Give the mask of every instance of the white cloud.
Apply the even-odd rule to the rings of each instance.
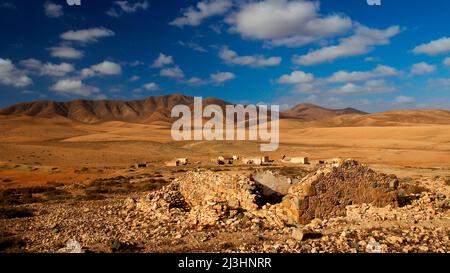
[[[436,55],[450,52],[450,38],[446,37],[442,37],[444,38],[437,39],[425,44],[422,44],[414,48],[413,51],[416,54],[421,54]]]
[[[316,82],[313,82],[309,83],[305,83],[297,84],[295,88],[292,91],[292,93],[316,93],[321,90],[321,87]]]
[[[402,96],[398,96],[394,98],[393,102],[397,104],[403,104],[415,102],[417,100],[413,97]]]
[[[229,72],[218,72],[210,75],[210,78],[213,83],[218,84],[224,83],[224,82],[235,79],[236,77],[233,73]]]
[[[391,87],[383,86],[384,81],[376,80],[382,78],[399,76],[403,74],[403,72],[389,66],[383,65],[377,65],[374,69],[366,71],[338,71],[327,77],[323,77],[319,78],[310,73],[306,73],[302,71],[295,71],[290,74],[281,76],[277,81],[280,84],[292,84],[296,87],[290,91],[293,93],[326,93],[330,91],[333,93],[349,94],[354,93],[381,92],[383,90],[388,91],[392,89]],[[336,84],[342,84],[346,85],[336,88]],[[363,84],[354,84],[357,82],[366,82]]]
[[[153,62],[152,67],[157,68],[161,68],[167,65],[173,64],[173,60],[172,56],[169,56],[162,53],[160,53],[157,59]]]
[[[180,79],[184,78],[184,73],[177,65],[176,67],[170,68],[165,68],[160,71],[160,75],[166,77],[178,79]]]
[[[144,11],[148,9],[150,5],[148,1],[137,2],[135,3],[131,3],[128,1],[114,1],[114,5],[118,8],[112,7],[105,13],[108,15],[112,17],[116,17],[117,18],[121,16],[125,13],[134,13],[140,10]]]
[[[191,85],[201,85],[205,84],[205,81],[202,79],[197,77],[193,77],[191,78],[185,82]]]
[[[132,67],[138,67],[136,66],[144,65],[144,62],[137,60],[135,61],[134,61],[126,63],[124,64]]]
[[[395,90],[395,88],[387,84],[386,81],[382,80],[369,80],[364,83],[365,84],[360,85],[352,83],[348,83],[338,88],[333,89],[329,91],[329,93],[336,94],[350,94],[373,93],[380,93],[391,92]]]
[[[110,37],[110,36],[114,36],[116,34],[111,30],[107,29],[107,28],[100,27],[98,28],[93,28],[75,31],[73,30],[68,31],[62,34],[61,35],[61,39],[68,41],[85,43],[89,43],[96,42],[101,38]]]
[[[160,88],[156,83],[152,82],[146,84],[144,84],[143,87],[145,90],[150,91],[155,91],[160,89]]]
[[[392,26],[384,30],[373,29],[363,26],[358,26],[354,35],[341,39],[338,45],[324,47],[320,49],[311,51],[305,55],[299,56],[294,56],[293,61],[295,64],[302,65],[314,65],[333,61],[340,58],[362,55],[372,51],[376,45],[386,45],[390,43],[390,38],[398,34],[400,30],[398,26]]]
[[[99,92],[99,88],[91,86],[84,84],[81,80],[69,79],[63,79],[65,80],[60,80],[54,84],[51,88],[55,92],[67,95],[77,95],[87,97],[91,96]]]
[[[79,59],[83,57],[84,55],[83,51],[81,51],[69,46],[60,46],[56,47],[52,47],[48,49],[50,52],[51,57],[55,57],[63,59]]]
[[[44,9],[45,15],[51,18],[58,18],[62,16],[63,16],[63,6],[58,4],[56,4],[50,1],[46,1],[44,4]]]
[[[84,78],[89,77],[93,77],[99,75],[103,75],[110,76],[119,75],[122,73],[122,69],[120,65],[116,63],[109,61],[103,61],[103,62],[96,65],[91,66],[90,68],[86,68],[81,71],[81,76]]]
[[[325,37],[331,37],[343,34],[350,30],[352,26],[352,22],[350,18],[338,15],[322,16],[319,12],[320,6],[319,2],[306,1],[300,0],[289,1],[285,0],[268,0],[264,1],[252,2],[243,4],[238,11],[229,16],[226,20],[232,26],[230,30],[240,33],[243,37],[253,39],[269,41],[269,43],[275,46],[285,45],[288,46],[301,46],[318,40]]]
[[[415,63],[411,68],[411,75],[421,75],[433,73],[436,69],[436,65],[431,65],[425,62]]]
[[[278,83],[283,84],[297,84],[310,83],[315,80],[314,79],[314,75],[310,73],[306,73],[302,71],[294,71],[290,74],[281,76],[278,80]]]
[[[445,58],[443,62],[445,64],[443,65],[450,66],[450,57],[446,57],[448,58]]]
[[[49,62],[45,63],[42,63],[41,61],[34,59],[28,59],[26,60],[22,60],[20,63],[21,67],[22,66],[27,70],[32,73],[35,73],[41,76],[46,76],[59,77],[66,76],[67,74],[75,71],[74,66],[71,64],[65,63],[57,64],[53,64]]]
[[[276,66],[280,64],[283,59],[280,57],[269,57],[267,58],[261,55],[245,56],[239,56],[236,52],[231,50],[227,47],[223,47],[219,52],[219,56],[226,64],[233,65],[240,65],[253,67],[257,67]]]
[[[136,75],[132,76],[129,80],[131,82],[135,82],[141,79],[140,78],[140,77]]]
[[[328,82],[334,83],[353,82],[362,81],[375,78],[388,77],[393,76],[397,76],[401,74],[401,72],[394,68],[389,66],[381,65],[377,65],[377,67],[370,71],[355,71],[351,72],[345,71],[340,71],[333,73],[330,77],[325,80]]]
[[[192,6],[182,12],[183,16],[177,18],[170,22],[170,25],[181,27],[188,25],[189,26],[197,26],[201,24],[204,19],[214,16],[221,15],[227,12],[232,6],[232,1],[228,0],[212,0],[210,1],[202,1],[197,3],[196,8],[192,7]]]
[[[17,87],[25,87],[30,85],[34,82],[23,72],[17,69],[13,63],[8,59],[4,59],[0,58],[0,83],[4,85],[12,86]]]
[[[447,90],[450,89],[450,78],[435,78],[437,79],[432,79],[428,80],[428,84],[429,88],[437,89],[435,88],[443,89]]]
[[[200,52],[207,52],[207,50],[203,47],[197,43],[193,42],[187,42],[179,41],[178,43],[182,46],[188,48],[189,48],[195,51]]]
[[[380,59],[379,58],[370,56],[363,59],[365,60],[363,61],[368,62],[376,62]]]

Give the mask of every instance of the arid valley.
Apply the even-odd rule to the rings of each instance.
[[[37,102],[20,104],[0,110],[0,177],[1,203],[0,230],[2,251],[49,252],[67,252],[71,242],[88,252],[371,252],[448,252],[450,248],[449,234],[450,180],[450,110],[401,110],[369,114],[353,109],[332,110],[309,104],[301,104],[280,114],[280,148],[275,152],[261,154],[257,141],[173,141],[170,134],[170,110],[176,104],[191,104],[192,98],[178,94],[130,102],[112,101]],[[278,200],[266,199],[250,177],[256,172],[268,172],[299,180]],[[286,220],[285,200],[292,199],[296,185],[306,185],[309,180],[315,196],[302,194],[303,202],[307,204],[307,218],[300,212],[300,221]],[[327,192],[319,193],[319,183],[348,176],[350,182],[342,181],[343,188],[337,193],[343,199],[326,197]],[[268,164],[246,164],[240,160],[230,163],[217,162],[219,156],[254,157],[269,156]],[[372,203],[370,194],[363,198],[352,196],[355,185],[361,191],[395,195],[395,202],[382,203],[377,196]],[[230,192],[209,188],[203,183],[212,183],[218,187],[226,187],[231,178],[236,188]],[[283,156],[308,158],[309,164],[285,163]],[[189,163],[178,166],[166,164],[177,158],[187,158]],[[207,99],[209,103],[224,105],[228,103],[217,99]],[[249,205],[246,198],[249,193],[256,202]],[[318,182],[309,178],[316,175]],[[324,210],[329,206],[340,208]],[[232,205],[234,198],[240,201]],[[388,179],[395,177],[395,183]]]

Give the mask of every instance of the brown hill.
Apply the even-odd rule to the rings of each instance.
[[[352,108],[338,109],[330,109],[318,106],[313,104],[307,103],[298,104],[298,105],[286,111],[281,113],[281,117],[284,118],[303,119],[301,120],[310,121],[323,120],[343,115],[355,114],[360,115],[364,115],[368,113],[366,113]]]
[[[20,103],[0,110],[0,115],[13,116],[25,116],[47,118],[63,117],[72,120],[89,124],[112,121],[119,121],[135,123],[151,123],[172,122],[171,111],[175,105],[183,104],[193,108],[194,97],[177,94],[149,97],[142,100],[125,101],[113,100],[76,100],[65,102],[43,101]],[[322,120],[348,114],[365,114],[365,113],[351,108],[334,110],[321,107],[311,104],[300,104],[295,107],[287,111],[279,113],[281,118],[299,119],[306,121],[311,121]],[[219,106],[224,110],[226,105],[231,105],[233,104],[216,98],[208,98],[203,100],[203,106],[214,104]]]
[[[365,115],[345,115],[332,118],[327,120],[317,121],[315,125],[335,127],[379,126],[389,126],[423,124],[443,124],[447,125],[450,124],[450,110],[441,110],[423,109],[421,110],[395,110],[371,114]]]
[[[175,105],[183,104],[193,109],[194,97],[177,94],[150,97],[140,100],[127,101],[111,100],[76,100],[65,102],[43,101],[20,103],[0,110],[0,115],[7,116],[22,116],[44,118],[51,118],[56,121],[62,118],[88,124],[115,121],[149,124],[166,124],[172,122],[171,111]],[[280,118],[312,122],[311,126],[339,127],[352,126],[392,126],[406,124],[450,124],[450,111],[446,110],[399,110],[370,114],[352,108],[338,109],[330,109],[307,103],[302,103],[286,111],[280,113]],[[203,100],[203,107],[211,104],[218,105],[223,109],[228,105],[234,104],[215,98],[208,98]]]
[[[20,103],[1,110],[0,115],[15,116],[24,115],[26,116],[48,118],[62,117],[88,124],[111,121],[119,121],[135,123],[169,122],[172,120],[170,116],[172,107],[181,104],[188,105],[191,109],[195,98],[179,94],[172,94],[174,95],[148,97],[142,100],[124,101],[112,100],[77,100],[65,102],[43,101]],[[203,102],[204,106],[214,103],[223,106],[231,103],[216,99],[205,99]]]

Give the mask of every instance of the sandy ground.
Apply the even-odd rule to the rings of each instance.
[[[4,203],[15,200],[15,195],[25,198],[23,205],[6,206],[5,209],[33,210],[33,216],[10,219],[0,219],[0,236],[2,241],[19,236],[26,244],[26,252],[54,252],[65,246],[69,238],[77,237],[90,252],[110,252],[109,239],[116,238],[140,247],[131,252],[181,252],[185,251],[279,252],[365,252],[365,243],[375,240],[381,243],[384,252],[449,252],[448,210],[442,212],[437,197],[448,196],[448,179],[450,175],[450,125],[411,124],[382,126],[378,123],[367,126],[340,127],[288,120],[281,120],[280,147],[276,152],[266,153],[275,161],[283,156],[308,156],[313,162],[336,157],[353,158],[378,171],[395,174],[415,189],[429,189],[420,194],[420,199],[410,207],[392,210],[387,208],[361,214],[359,220],[347,219],[345,224],[339,219],[326,221],[319,229],[324,236],[320,241],[300,242],[292,239],[290,227],[279,230],[253,229],[253,226],[231,228],[226,226],[211,230],[173,230],[174,226],[185,222],[184,214],[166,223],[151,214],[136,211],[121,214],[125,198],[132,196],[137,200],[161,182],[167,183],[200,166],[217,172],[252,173],[255,166],[219,166],[213,162],[219,155],[260,156],[260,143],[249,141],[195,141],[173,142],[167,124],[146,125],[116,122],[88,125],[62,119],[20,118],[0,118],[0,191],[4,193]],[[108,178],[112,181],[125,179],[136,188],[113,188],[105,181],[107,199],[95,200],[104,192],[88,195],[89,191],[98,190],[98,178]],[[178,157],[188,157],[191,165],[179,167],[166,167],[164,162]],[[43,186],[48,192],[29,194],[33,186]],[[149,163],[147,168],[135,169],[130,166],[142,162]],[[34,203],[33,198],[44,198],[42,203]],[[399,235],[404,243],[397,243]],[[114,189],[118,192],[107,193]],[[129,194],[121,193],[125,189]]]
[[[241,156],[260,155],[259,143],[247,141],[208,141],[172,142],[168,125],[148,125],[114,122],[92,125],[77,123],[64,119],[49,119],[24,117],[12,118],[0,117],[0,177],[3,182],[0,187],[11,187],[20,184],[37,184],[53,181],[68,183],[94,178],[115,176],[137,162],[149,162],[156,169],[164,165],[165,161],[178,157],[187,157],[192,161],[208,162],[220,155],[237,155]],[[280,147],[276,152],[266,153],[273,159],[280,159],[283,155],[296,156],[307,156],[314,160],[318,160],[337,157],[353,158],[370,165],[379,170],[385,170],[401,176],[422,175],[450,175],[450,125],[363,126],[359,127],[321,127],[313,123],[304,123],[294,120],[281,120]]]

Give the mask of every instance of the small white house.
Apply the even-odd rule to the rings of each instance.
[[[286,163],[299,164],[309,164],[309,160],[308,157],[289,157],[283,156],[282,161]]]

